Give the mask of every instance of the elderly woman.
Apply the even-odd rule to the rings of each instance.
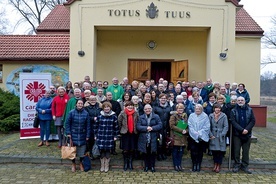
[[[184,110],[185,110],[184,104],[180,103],[176,105],[176,114],[173,114],[170,118],[169,122],[171,131],[170,132],[170,136],[174,138],[174,144],[172,153],[174,169],[177,171],[182,171],[182,165],[181,165],[183,153],[184,153],[184,150],[187,145],[187,141],[188,125],[185,129],[185,124],[187,125],[187,115]]]
[[[144,171],[147,172],[150,168],[152,172],[155,172],[155,161],[157,149],[157,137],[159,133],[159,132],[162,128],[162,123],[158,115],[157,115],[152,112],[152,108],[151,105],[147,104],[144,107],[144,114],[142,114],[139,118],[137,125],[137,131],[139,132],[138,145],[138,150],[143,153],[144,157]]]
[[[111,110],[112,106],[110,102],[104,102],[102,105],[102,109],[103,109],[95,122],[94,127],[94,134],[96,142],[100,151],[101,168],[100,169],[101,172],[108,172],[109,168],[110,156],[112,150],[114,150],[114,142],[117,140],[119,132],[118,127],[117,117],[116,113]]]
[[[132,96],[131,101],[132,103],[133,101],[135,111],[138,112],[139,110],[139,104],[138,106],[139,101],[139,97],[137,96]]]
[[[84,169],[82,163],[86,148],[86,141],[88,141],[90,137],[90,133],[91,129],[90,124],[90,118],[88,112],[84,110],[84,105],[82,99],[78,99],[80,100],[77,100],[76,108],[69,112],[69,114],[66,121],[66,134],[71,140],[72,138],[73,145],[76,146],[77,150],[77,157],[80,157],[80,170],[83,171]],[[72,159],[72,172],[76,172],[76,159]]]
[[[52,105],[51,110],[52,108],[52,113],[53,119],[55,122],[55,126],[57,127],[58,137],[59,139],[58,148],[61,148],[62,144],[62,134],[63,124],[62,120],[67,103],[69,100],[69,98],[67,94],[66,95],[66,90],[64,87],[60,86],[57,90],[58,95],[53,98]]]
[[[125,103],[125,107],[118,117],[118,122],[121,135],[122,135],[121,140],[120,148],[123,150],[124,163],[124,167],[122,168],[126,171],[129,167],[130,170],[133,170],[133,163],[132,165],[134,151],[137,149],[137,132],[136,127],[138,120],[138,113],[135,111],[133,102],[129,101]]]
[[[189,142],[189,148],[191,153],[191,157],[193,165],[192,170],[193,172],[197,171],[199,172],[201,168],[201,164],[203,156],[203,152],[205,152],[208,145],[210,128],[210,122],[208,116],[203,112],[203,108],[201,104],[196,104],[195,107],[195,112],[190,115],[188,119],[189,134],[191,138]]]
[[[211,126],[210,133],[210,139],[209,148],[212,152],[214,162],[214,166],[213,171],[217,173],[221,172],[220,171],[220,167],[222,163],[222,160],[226,150],[226,136],[228,129],[228,122],[227,117],[225,113],[221,112],[221,107],[219,104],[215,104],[214,107],[214,112],[209,115],[210,122]]]
[[[194,92],[192,95],[192,98],[189,98],[190,101],[187,107],[187,111],[188,117],[191,113],[195,112],[195,105],[197,104],[201,104],[202,106],[203,102],[198,92]]]
[[[50,128],[52,117],[52,112],[51,107],[52,103],[52,99],[50,96],[51,91],[49,89],[42,98],[37,102],[36,106],[36,110],[38,114],[38,116],[40,127],[40,138],[41,140],[38,145],[39,147],[43,145],[44,143],[44,136],[46,135],[45,145],[48,146],[50,146],[49,142],[48,142],[50,134]]]
[[[96,96],[91,95],[88,100],[89,101],[86,101],[84,105],[85,109],[89,114],[90,119],[91,129],[92,129],[98,116],[99,116],[102,109],[101,108],[102,105],[97,102],[97,100]],[[92,148],[94,144],[94,134],[93,129],[90,133],[90,135],[91,139],[89,139],[88,144],[88,148],[90,152],[90,155],[91,159],[95,159],[94,158],[92,154]]]

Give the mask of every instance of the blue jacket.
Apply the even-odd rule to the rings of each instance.
[[[215,104],[211,105],[210,102],[205,102],[203,105],[204,111],[208,116],[212,113],[213,113],[213,105]]]
[[[81,146],[86,144],[86,138],[90,138],[90,130],[91,132],[90,123],[90,118],[88,112],[83,108],[79,110],[76,108],[72,110],[71,110],[66,121],[66,134],[71,136],[73,143],[76,146]]]
[[[138,150],[143,153],[146,153],[147,139],[147,135],[148,131],[147,130],[148,124],[147,119],[145,114],[144,114],[140,116],[138,120],[137,126],[136,128],[139,134],[138,143]],[[156,152],[157,150],[157,137],[159,133],[159,132],[162,128],[162,123],[158,115],[153,113],[152,112],[152,117],[150,121],[150,125],[148,126],[152,127],[152,131],[150,133],[151,152]]]
[[[202,87],[200,94],[200,95],[202,98],[203,102],[209,101],[208,100],[208,93],[207,89],[203,88]]]
[[[238,97],[240,97],[241,96],[245,98],[245,101],[247,105],[250,101],[250,97],[248,92],[245,88],[241,93],[238,89],[236,90],[237,96]]]
[[[47,120],[51,121],[52,119],[52,112],[51,107],[53,98],[49,97],[44,97],[42,98],[37,102],[36,107],[36,111],[38,112],[38,116],[39,120],[43,120],[47,121]],[[45,110],[45,113],[43,114],[42,115],[42,110]]]

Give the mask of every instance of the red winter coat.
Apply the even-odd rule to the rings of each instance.
[[[66,107],[66,105],[69,100],[69,96],[66,94],[64,94],[64,96],[62,98],[59,96],[54,97],[52,103],[52,115],[58,117],[62,117]]]

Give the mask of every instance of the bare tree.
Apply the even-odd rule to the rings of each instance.
[[[262,39],[264,44],[267,49],[271,49],[275,51],[276,51],[276,15],[271,18],[272,26],[272,27],[269,31],[265,32],[264,37]],[[276,63],[276,55],[271,52],[270,53],[270,54],[266,56],[267,57],[263,59],[261,64],[267,65],[266,64]]]
[[[0,12],[0,18],[1,16],[0,23],[0,35],[3,35],[8,33],[7,26],[8,26],[7,22],[8,22],[6,18],[6,15],[5,10],[1,9]]]
[[[42,21],[46,14],[58,4],[61,4],[66,1],[64,0],[8,0],[11,5],[19,12],[22,17],[19,21],[18,19],[17,25],[26,22],[31,26],[31,30],[29,31],[30,35],[32,33],[36,33],[36,28]]]

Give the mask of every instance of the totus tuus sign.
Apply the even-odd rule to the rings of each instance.
[[[166,18],[181,19],[187,19],[191,18],[191,12],[189,11],[181,11],[169,10],[165,10],[161,12],[156,5],[152,2],[145,10],[146,11],[142,11],[138,9],[108,9],[108,13],[110,17],[140,17],[144,15],[148,18],[153,19],[155,19],[161,16]]]

